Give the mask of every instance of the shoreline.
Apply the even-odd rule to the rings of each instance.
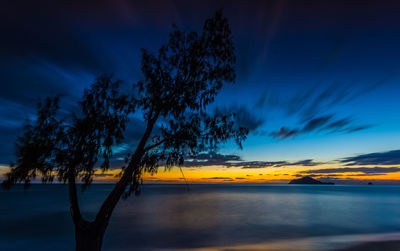
[[[246,250],[253,251],[318,251],[383,251],[381,250],[390,251],[396,251],[400,250],[400,232],[393,232],[391,233],[361,234],[349,235],[323,236],[291,239],[270,241],[268,242],[220,246],[187,249],[182,249],[178,247],[174,250],[208,251],[227,251],[225,250],[236,251]],[[159,249],[162,250],[171,250],[169,249]]]
[[[400,250],[400,240],[388,240],[386,241],[374,241],[362,243],[348,248],[341,249],[335,250],[338,251],[383,251],[381,250],[390,251],[396,251]]]

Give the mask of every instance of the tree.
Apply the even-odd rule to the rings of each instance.
[[[214,17],[206,20],[201,33],[194,32],[186,33],[175,28],[170,34],[168,43],[162,46],[155,54],[142,49],[141,68],[144,78],[133,86],[132,95],[121,94],[119,90],[120,81],[116,81],[110,75],[97,78],[90,88],[85,90],[82,98],[79,103],[80,113],[72,115],[70,120],[61,120],[57,114],[59,107],[59,98],[48,98],[42,103],[38,103],[38,115],[33,125],[26,126],[24,135],[17,140],[17,163],[12,166],[2,186],[7,189],[17,183],[24,183],[27,189],[32,179],[39,175],[44,183],[52,182],[55,178],[69,185],[70,212],[75,226],[76,250],[100,250],[104,234],[115,206],[121,197],[126,198],[133,192],[139,193],[143,172],[156,172],[159,166],[171,167],[182,165],[186,157],[194,156],[200,152],[216,148],[221,143],[233,138],[241,148],[241,142],[247,137],[248,129],[235,126],[233,115],[210,114],[206,112],[207,106],[212,102],[224,83],[234,82],[235,76],[235,58],[232,34],[227,19],[218,11]],[[103,203],[93,221],[87,221],[82,217],[78,200],[76,180],[83,183],[83,187],[90,185],[96,170],[109,170],[112,159],[112,148],[122,141],[129,117],[133,114],[141,114],[146,124],[146,128],[136,146],[126,158],[126,165],[121,168],[118,181]]]

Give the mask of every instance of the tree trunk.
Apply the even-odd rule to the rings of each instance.
[[[89,222],[85,221],[75,225],[76,251],[100,251],[102,246],[102,242],[105,230],[105,228],[96,226],[97,225],[93,222]]]
[[[83,220],[80,212],[76,189],[75,180],[74,169],[70,169],[69,182],[70,192],[69,190],[71,209],[71,215],[75,224],[76,251],[101,251],[103,237],[112,213],[116,205],[127,186],[135,171],[137,171],[138,165],[142,157],[145,145],[152,131],[154,125],[160,113],[159,110],[150,121],[149,119],[146,130],[141,140],[132,157],[128,167],[119,181],[103,203],[98,213],[97,213],[95,221],[91,222]]]

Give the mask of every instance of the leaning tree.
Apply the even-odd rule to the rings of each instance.
[[[55,180],[69,184],[70,211],[75,227],[76,250],[100,250],[104,234],[115,206],[121,198],[140,191],[142,176],[145,172],[156,172],[159,166],[171,167],[182,165],[185,158],[216,147],[232,138],[241,148],[241,142],[247,137],[248,129],[236,126],[232,113],[227,115],[207,113],[206,108],[212,102],[224,83],[234,82],[235,76],[235,59],[232,33],[227,19],[218,11],[214,17],[206,20],[201,32],[186,33],[175,28],[170,34],[168,43],[164,45],[154,54],[142,49],[141,69],[143,74],[143,80],[133,85],[132,94],[122,94],[119,89],[120,81],[116,81],[110,76],[99,77],[84,93],[79,103],[80,112],[71,114],[70,119],[62,119],[58,116],[59,104],[58,98],[48,98],[43,102],[38,104],[38,112],[36,120],[33,124],[26,126],[24,134],[17,141],[17,162],[12,166],[2,186],[7,189],[18,183],[23,183],[27,189],[32,179],[39,176],[44,184]],[[76,183],[81,183],[84,187],[91,184],[96,172],[109,170],[112,159],[113,147],[121,143],[130,117],[135,114],[142,116],[146,125],[142,135],[126,158],[126,162],[117,178],[117,182],[99,209],[94,220],[90,221],[84,219],[80,210]]]

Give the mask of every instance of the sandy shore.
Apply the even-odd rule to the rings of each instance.
[[[400,251],[400,233],[394,233],[364,234],[352,235],[324,236],[284,240],[280,240],[258,243],[221,246],[189,249],[192,251],[240,251],[244,250],[253,251],[330,251]],[[163,249],[163,251],[169,251],[173,249]]]
[[[340,251],[399,251],[400,249],[400,240],[396,241],[378,241],[365,243],[361,244],[348,248],[337,250]]]

